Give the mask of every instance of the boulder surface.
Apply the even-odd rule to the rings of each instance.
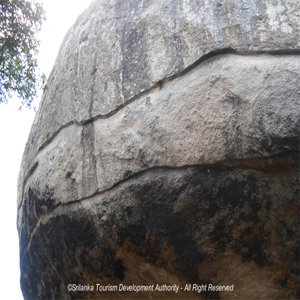
[[[77,20],[64,39],[39,108],[24,152],[18,183],[18,226],[20,245],[21,287],[25,299],[139,299],[143,298],[214,299],[295,299],[299,298],[299,206],[300,72],[300,4],[298,0],[212,0],[208,1],[192,0],[96,0]]]

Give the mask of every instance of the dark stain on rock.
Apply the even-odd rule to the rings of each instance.
[[[211,260],[221,258],[227,255],[236,255],[242,258],[242,263],[254,262],[258,269],[280,265],[283,270],[283,274],[274,278],[274,284],[288,291],[298,277],[297,271],[299,254],[299,220],[290,221],[293,217],[282,215],[281,206],[286,205],[298,206],[298,200],[296,190],[300,184],[298,176],[290,175],[290,169],[278,174],[279,178],[261,170],[237,168],[219,165],[210,166],[210,174],[205,167],[169,168],[152,169],[121,183],[101,197],[101,201],[91,202],[91,207],[97,215],[96,222],[79,203],[62,206],[46,224],[40,224],[22,260],[22,289],[28,291],[27,297],[54,298],[55,295],[69,295],[61,278],[66,282],[86,283],[93,278],[98,282],[126,282],[126,265],[131,254],[152,266],[163,269],[189,282],[199,282],[199,271],[197,267]],[[50,291],[40,288],[43,294],[39,294],[36,284],[41,284],[41,279],[54,289]],[[281,256],[277,256],[278,246],[288,241],[290,245]],[[220,293],[202,293],[208,299],[219,299]],[[277,163],[276,158],[267,158],[265,166],[272,169],[268,164]],[[289,153],[289,160],[296,162],[298,153]],[[294,188],[287,190],[282,187],[287,184]],[[129,256],[118,256],[127,252]],[[290,261],[285,267],[287,256]]]
[[[209,174],[200,168],[191,168],[191,170],[173,171],[152,170],[152,175],[146,174],[141,176],[141,184],[136,183],[131,186],[123,194],[130,198],[136,205],[130,207],[130,214],[124,214],[128,210],[122,207],[122,203],[126,203],[126,199],[121,196],[111,202],[118,202],[121,206],[118,211],[122,216],[116,223],[120,237],[121,245],[124,245],[126,240],[132,245],[133,249],[148,247],[151,251],[152,257],[145,250],[138,253],[154,265],[159,261],[160,255],[159,251],[155,252],[147,241],[147,236],[151,236],[160,241],[166,242],[169,246],[174,248],[177,255],[176,263],[185,275],[187,280],[195,280],[198,275],[195,265],[211,258],[222,255],[228,251],[228,245],[232,252],[241,255],[244,262],[254,262],[261,268],[274,264],[275,257],[271,257],[270,250],[270,235],[274,234],[265,229],[267,224],[271,221],[267,215],[263,217],[264,212],[275,209],[279,203],[284,202],[287,195],[273,195],[274,183],[270,182],[271,178],[263,172],[256,170],[237,170],[219,167],[210,167],[211,173]],[[208,253],[203,242],[207,237],[213,251]],[[277,230],[278,239],[285,239],[285,236],[279,235],[281,230]],[[275,226],[278,229],[282,227],[281,223],[278,219]],[[296,234],[292,228],[288,232],[295,238]],[[180,183],[175,186],[171,184],[172,180]],[[181,177],[179,181],[174,180],[177,176]],[[293,249],[297,252],[297,245],[295,244]],[[300,183],[296,181],[295,186]],[[138,226],[133,224],[144,224]]]
[[[39,229],[33,238],[29,248],[26,250],[22,260],[22,265],[21,284],[25,299],[59,299],[63,295],[74,296],[73,294],[66,291],[66,283],[86,284],[81,274],[89,274],[100,279],[104,277],[109,278],[117,278],[122,281],[124,277],[125,272],[122,261],[116,257],[114,246],[107,240],[101,238],[93,221],[78,203],[75,211],[68,206],[61,208],[61,212],[48,220],[47,224],[40,224]],[[42,282],[51,289],[41,287]],[[42,294],[39,294],[42,289]]]
[[[54,192],[46,186],[46,190],[42,193],[36,190],[29,187],[26,193],[25,192],[25,197],[23,205],[22,224],[27,224],[23,228],[19,228],[20,234],[20,242],[19,240],[20,248],[20,252],[21,254],[29,241],[30,234],[36,225],[40,217],[45,214],[52,209],[55,205],[55,201],[53,196]]]
[[[283,279],[275,280],[275,284],[278,284],[283,287],[287,287],[287,282],[288,278],[286,277]]]
[[[71,178],[72,172],[67,172],[65,177],[66,179]]]

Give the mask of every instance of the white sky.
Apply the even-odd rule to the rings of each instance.
[[[1,239],[0,256],[0,271],[1,299],[6,300],[19,300],[23,299],[20,289],[19,279],[20,275],[19,268],[19,251],[18,236],[16,226],[17,204],[17,180],[21,161],[24,149],[35,114],[33,110],[24,109],[21,111],[17,111],[20,104],[19,100],[11,98],[9,104],[0,104],[0,196],[2,207],[0,210],[0,234]],[[44,5],[46,11],[47,19],[43,26],[40,36],[41,44],[40,49],[39,64],[41,70],[47,77],[50,73],[60,46],[64,36],[75,21],[78,15],[86,9],[93,0],[40,0]],[[35,105],[37,106],[40,99],[38,99]]]

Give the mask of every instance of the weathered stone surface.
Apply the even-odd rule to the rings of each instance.
[[[300,79],[299,4],[295,1],[143,1],[116,1],[97,0],[81,16],[67,34],[52,72],[50,85],[41,102],[24,154],[19,179],[18,194],[18,226],[20,238],[21,284],[25,299],[93,298],[253,298],[292,299],[298,297],[299,263],[299,183]],[[101,292],[68,292],[68,283],[95,285],[142,284],[196,284],[235,285],[234,292],[145,292],[141,293]]]

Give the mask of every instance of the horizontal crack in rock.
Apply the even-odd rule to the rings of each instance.
[[[286,163],[289,161],[287,156],[290,154],[294,154],[299,155],[299,151],[286,151],[281,153],[263,157],[241,158],[227,158],[219,162],[211,164],[201,164],[177,166],[156,166],[142,170],[127,177],[117,182],[110,187],[102,190],[98,190],[93,194],[89,196],[66,203],[58,203],[45,213],[40,216],[38,220],[35,224],[31,233],[30,234],[30,238],[27,244],[21,249],[20,253],[22,258],[26,250],[29,246],[31,242],[32,237],[37,229],[38,225],[42,220],[44,218],[54,212],[58,207],[70,205],[81,202],[91,199],[96,196],[103,194],[115,188],[123,183],[139,176],[150,171],[160,169],[179,170],[192,168],[196,168],[207,169],[208,173],[213,168],[234,169],[238,169],[243,170],[250,169],[259,170],[269,174],[286,172],[290,171],[294,169],[299,169],[299,161],[294,161],[290,160],[290,163]]]
[[[36,155],[53,141],[53,140],[63,129],[68,127],[72,125],[82,126],[99,119],[106,119],[114,115],[128,105],[157,88],[161,89],[164,84],[168,82],[186,74],[207,60],[213,57],[229,54],[244,56],[269,55],[300,55],[300,50],[287,50],[265,51],[250,51],[246,52],[241,51],[237,51],[232,48],[227,48],[211,52],[210,52],[202,56],[192,64],[186,68],[182,71],[159,81],[149,88],[143,91],[137,95],[133,97],[117,107],[112,111],[106,114],[92,117],[81,122],[78,122],[74,120],[69,122],[62,126],[51,135],[37,150]],[[27,181],[32,173],[30,173],[33,168],[32,166],[27,173],[24,182],[23,187],[25,187]],[[23,196],[19,206],[21,206],[23,201]],[[23,195],[23,189],[22,192]]]

